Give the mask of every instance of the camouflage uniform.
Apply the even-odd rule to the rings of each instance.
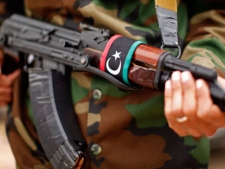
[[[86,161],[83,168],[107,168],[118,169],[122,168],[159,169],[182,169],[186,168],[193,169],[207,168],[209,157],[209,143],[207,138],[180,137],[169,128],[163,112],[163,93],[158,92],[147,89],[136,92],[130,92],[122,91],[114,85],[98,76],[82,74],[84,73],[72,72],[72,93],[75,110],[77,114],[83,135],[87,142],[88,146]],[[84,21],[97,27],[110,29],[112,32],[126,36],[134,39],[146,41],[147,44],[159,47],[161,44],[161,37],[155,13],[155,5],[153,0],[133,0],[129,1],[121,0],[112,1],[106,0],[84,0],[80,1],[70,0],[57,1],[53,0],[41,0],[35,1],[29,0],[25,0],[25,12],[28,16],[44,20],[67,27],[74,29],[78,27],[80,21]],[[178,11],[179,35],[179,43],[183,48],[183,52],[182,59],[209,67],[217,69],[220,75],[224,77],[225,67],[225,60],[223,57],[225,50],[224,46],[225,42],[224,38],[225,34],[223,30],[225,25],[225,1],[212,1],[196,0],[194,1],[180,2]],[[13,152],[15,156],[18,168],[23,169],[41,169],[52,168],[42,150],[33,122],[29,99],[25,100],[27,105],[20,110],[20,104],[14,100],[13,107],[8,116],[7,125],[7,133]],[[19,101],[19,94],[15,88],[14,99]]]

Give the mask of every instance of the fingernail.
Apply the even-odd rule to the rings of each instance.
[[[168,80],[165,85],[165,88],[170,89],[171,87],[171,82],[172,81]]]
[[[196,88],[199,89],[203,86],[203,84],[201,80],[197,80],[196,83]]]
[[[174,72],[172,75],[172,80],[179,80],[180,78],[180,73],[178,72]]]
[[[182,82],[185,82],[189,80],[189,76],[188,72],[184,72],[181,74],[181,78]]]

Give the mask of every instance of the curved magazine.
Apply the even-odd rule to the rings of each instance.
[[[85,140],[83,139],[77,120],[73,107],[70,90],[70,75],[66,76],[51,70],[31,69],[29,72],[30,96],[31,98],[32,108],[34,115],[35,124],[39,137],[44,150],[48,158],[55,169],[69,169],[74,168],[82,163],[86,146]]]

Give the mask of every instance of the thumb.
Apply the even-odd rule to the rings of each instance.
[[[21,71],[18,69],[16,70],[12,73],[8,75],[2,75],[4,74],[0,75],[0,85],[3,86],[11,86],[12,84],[15,80],[20,74]]]

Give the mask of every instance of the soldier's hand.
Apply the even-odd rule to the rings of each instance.
[[[204,135],[211,136],[215,133],[218,128],[225,126],[225,113],[220,110],[218,106],[214,104],[212,100],[210,95],[210,91],[208,85],[205,81],[201,79],[195,80],[192,76],[190,72],[179,72],[177,71],[172,74],[171,80],[167,81],[165,87],[165,115],[167,119],[169,126],[177,133],[181,136],[191,135],[197,137]],[[221,78],[217,78],[221,86],[225,86],[225,80]]]
[[[6,75],[2,74],[2,73],[1,71],[0,78],[0,107],[2,107],[8,104],[12,101],[12,85],[15,80],[20,74],[20,70],[16,70],[10,74]],[[2,66],[4,58],[3,54],[0,50],[0,68],[2,68]]]

